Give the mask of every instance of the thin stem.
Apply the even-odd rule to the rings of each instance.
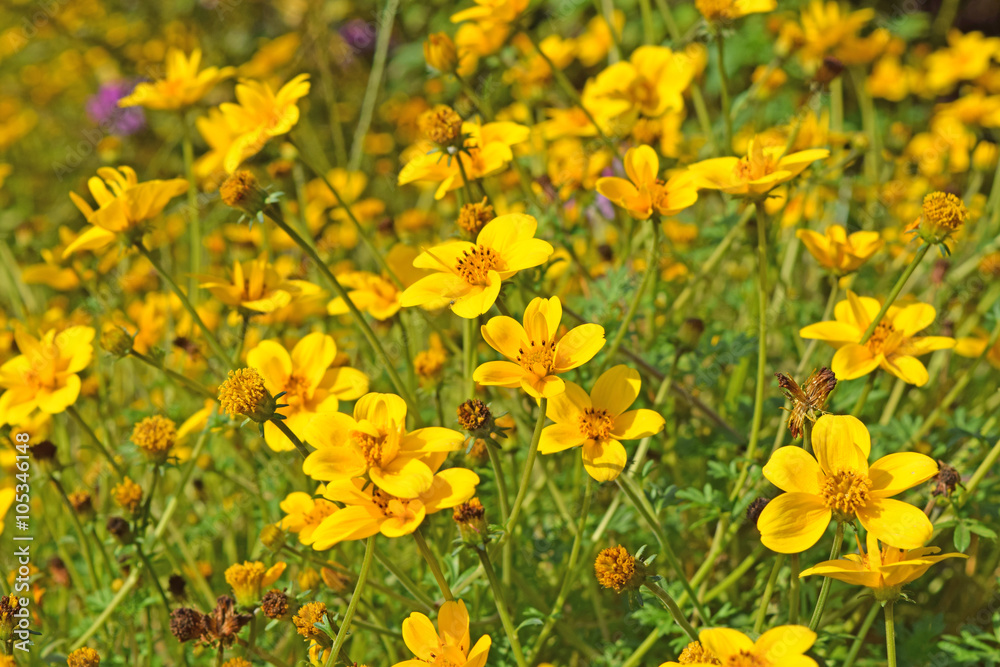
[[[426,541],[420,529],[418,529],[413,534],[418,550],[428,565],[446,601],[452,601],[455,599],[451,589],[448,584],[437,560]]]
[[[792,554],[790,558],[790,579],[788,595],[789,595],[789,619],[788,623],[792,625],[797,625],[799,620],[800,594],[800,581],[799,577],[800,571],[800,558],[799,554]]]
[[[392,559],[386,556],[376,549],[375,553],[375,557],[383,567],[385,567],[414,598],[429,609],[433,609],[435,605],[434,600],[406,575]]]
[[[326,667],[333,667],[337,658],[340,654],[348,634],[354,614],[362,596],[371,565],[375,548],[375,536],[371,535],[367,540],[365,553],[355,589],[341,623],[329,657],[326,663]]]
[[[759,441],[764,408],[767,362],[767,219],[763,201],[755,202],[757,217],[757,232],[758,244],[757,253],[758,323],[758,356],[754,405],[750,438],[746,453],[746,459],[730,497],[730,501],[735,500],[741,492],[754,459]]]
[[[692,641],[698,641],[698,635],[695,630],[683,615],[676,602],[670,597],[668,593],[655,583],[647,580],[643,585],[661,601],[668,610],[674,619]]]
[[[182,150],[185,173],[189,186],[187,193],[188,211],[190,215],[189,238],[190,266],[189,291],[193,299],[197,300],[198,275],[201,271],[202,238],[200,212],[198,205],[198,190],[193,168],[194,160],[190,126],[182,113],[181,120],[183,128]]]
[[[660,550],[683,587],[687,595],[698,614],[704,621],[708,621],[710,617],[684,572],[680,562],[665,535],[662,526],[651,510],[639,495],[640,491],[632,486],[636,483],[628,476],[620,476],[615,480],[619,487],[626,495],[653,531],[658,543]]]
[[[998,440],[977,469],[968,483],[961,497],[956,504],[960,509],[970,499],[981,481],[996,462],[1000,454],[1000,440]]]
[[[832,578],[828,577],[824,578],[814,611],[809,624],[809,628],[814,631],[817,629],[829,594]],[[835,560],[839,558],[844,534],[844,523],[838,522],[837,530],[828,560]]]
[[[378,28],[372,66],[360,109],[359,121],[356,127],[352,141],[350,158],[348,166],[349,171],[355,171],[359,168],[363,154],[364,139],[368,132],[372,119],[384,71],[395,17],[401,0],[388,0],[384,12],[375,18]]]
[[[655,43],[654,31],[654,27],[652,19],[652,8],[650,0],[640,0],[640,7],[643,29],[643,43],[646,45],[651,45]]]
[[[533,665],[537,664],[537,659],[557,620],[558,615],[566,601],[572,582],[575,578],[575,572],[588,516],[593,493],[593,481],[588,473],[585,487],[579,522],[571,550],[568,563],[566,564],[561,585],[552,609],[543,626],[537,638],[530,658],[528,662]]]
[[[507,524],[510,512],[509,500],[505,477],[499,453],[499,446],[486,440],[486,447],[494,474],[501,514],[502,524]],[[503,545],[502,574],[505,585],[509,585],[510,565],[512,554],[512,544],[508,541]]]
[[[478,341],[476,329],[477,319],[467,319],[463,329],[464,377],[466,385],[466,395],[471,399],[475,393],[475,381],[473,378],[475,370],[476,360],[476,344]]]
[[[150,263],[171,289],[178,297],[187,311],[191,315],[192,319],[205,336],[214,354],[224,368],[231,368],[233,363],[214,334],[204,322],[191,302],[170,275],[164,270],[159,262],[141,240],[135,244],[139,251]]]
[[[316,250],[309,244],[292,228],[286,222],[280,212],[275,207],[271,206],[265,211],[267,215],[309,256],[340,298],[344,301],[357,326],[384,366],[397,392],[405,401],[411,414],[419,421],[419,408],[411,396],[406,386],[381,343],[360,311],[348,295],[345,289],[318,254]]]
[[[765,586],[763,594],[760,600],[754,626],[754,633],[759,634],[762,632],[766,616],[766,612],[771,600],[775,586],[777,578],[784,563],[785,555],[778,553],[775,557],[771,572]]]
[[[885,616],[886,642],[888,667],[896,667],[895,629],[894,626],[894,603],[891,601],[884,606]]]
[[[527,456],[518,491],[507,522],[505,524],[502,543],[506,543],[513,531],[529,486],[543,427],[545,422],[548,399],[543,397],[539,400],[538,414]]]
[[[527,667],[528,663],[526,660],[515,629],[509,614],[505,600],[504,590],[490,561],[487,551],[477,546],[476,550],[488,579],[493,593],[494,601],[506,635],[510,643],[518,667]]]
[[[865,331],[859,343],[862,345],[866,344],[873,334],[878,325],[899,294],[907,281],[927,253],[930,248],[930,244],[923,244],[919,249],[913,259],[901,275],[889,293],[880,310]]]
[[[728,77],[725,67],[724,50],[724,38],[721,30],[717,30],[715,35],[717,48],[719,77],[720,76],[721,111],[724,123],[724,139],[725,143],[724,148],[726,153],[732,150],[732,129],[731,106]]]
[[[170,603],[161,585],[152,565],[148,559],[142,548],[137,545],[136,551],[144,565],[164,606],[168,618],[171,611]]]
[[[861,414],[866,404],[869,395],[873,387],[876,374],[876,370],[868,374],[868,376],[860,394],[850,413],[853,417],[860,417]]]
[[[891,421],[908,384],[902,378],[897,378],[896,382],[880,417],[879,424],[883,426],[888,425]]]
[[[269,421],[272,423],[290,440],[297,450],[304,458],[308,457],[310,453],[308,449],[298,437],[287,425],[284,420],[275,416]]]
[[[49,478],[62,498],[66,506],[68,514],[79,536],[80,541],[83,545],[83,554],[95,589],[102,585],[102,581],[98,576],[94,561],[90,542],[79,519],[78,514],[72,504],[63,486],[59,480],[50,473]]]
[[[613,361],[616,354],[622,343],[623,339],[644,295],[649,289],[658,270],[659,236],[659,229],[660,225],[658,220],[653,220],[651,228],[651,235],[647,252],[646,264],[642,280],[639,287],[634,294],[623,319],[609,347],[603,362],[597,373],[599,375],[604,368]]]
[[[100,452],[113,468],[119,479],[124,478],[124,473],[122,469],[119,465],[110,451],[96,433],[82,417],[73,405],[66,407],[66,412],[71,416],[84,431]]]
[[[151,358],[133,349],[129,351],[129,355],[141,361],[151,367],[160,371],[177,384],[198,395],[205,398],[216,399],[217,395],[215,392],[193,380],[181,374],[161,366]]]
[[[872,605],[860,627],[842,666],[843,667],[853,667],[855,661],[864,642],[864,640],[873,623],[875,618],[878,614],[880,605],[876,600]]]

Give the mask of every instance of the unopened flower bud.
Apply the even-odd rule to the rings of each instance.
[[[969,212],[960,198],[953,194],[941,192],[934,192],[927,195],[924,199],[922,207],[922,214],[918,221],[916,230],[918,234],[926,243],[933,244],[943,243],[962,227],[969,217]]]
[[[696,348],[705,328],[704,321],[698,318],[686,318],[677,332],[677,341],[680,347],[685,350],[692,350]]]
[[[423,50],[426,62],[431,68],[444,73],[453,71],[458,59],[456,45],[445,32],[431,33],[423,45]]]
[[[233,418],[240,416],[247,418],[259,424],[263,424],[270,420],[275,413],[277,401],[268,391],[265,386],[264,381],[257,370],[253,368],[242,368],[237,370],[231,370],[226,381],[219,387],[219,399],[222,409]]]
[[[271,551],[275,553],[279,552],[285,545],[287,534],[276,525],[270,524],[263,528],[260,534],[260,541]]]
[[[595,560],[595,575],[600,585],[605,588],[613,589],[616,593],[639,590],[645,578],[645,566],[633,556],[622,546],[618,546],[602,550]]]
[[[220,196],[227,205],[254,217],[266,207],[267,192],[259,184],[255,176],[247,170],[238,170],[229,176],[220,187]]]
[[[117,357],[125,357],[132,351],[133,347],[134,337],[130,335],[121,327],[112,323],[108,323],[103,326],[99,342],[102,349]]]
[[[746,513],[748,522],[752,523],[756,528],[760,514],[770,501],[770,499],[762,497],[758,497],[753,500],[748,507]]]
[[[488,541],[488,528],[485,516],[485,509],[478,498],[474,498],[455,507],[453,511],[453,519],[458,526],[463,541],[469,545],[480,546]]]
[[[116,516],[108,519],[106,526],[108,533],[112,535],[117,541],[123,545],[127,545],[133,543],[133,536],[129,522],[122,518]]]
[[[457,220],[457,225],[467,237],[475,238],[486,224],[495,218],[494,208],[489,204],[485,196],[481,202],[466,203],[461,207]]]

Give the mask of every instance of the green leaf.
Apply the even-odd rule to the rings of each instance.
[[[968,548],[971,542],[971,536],[969,526],[964,520],[956,526],[953,539],[954,545],[958,551],[963,552]]]

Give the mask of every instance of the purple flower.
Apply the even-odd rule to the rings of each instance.
[[[89,99],[86,105],[86,111],[91,120],[107,133],[122,136],[128,136],[137,132],[145,126],[145,116],[143,110],[138,107],[118,108],[118,101],[129,94],[135,85],[124,80],[103,85],[98,92]]]

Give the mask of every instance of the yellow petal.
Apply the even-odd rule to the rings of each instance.
[[[773,453],[763,469],[764,476],[773,484],[783,491],[788,492],[802,492],[819,496],[824,478],[823,472],[815,459],[798,446],[787,446],[780,448]]]
[[[474,495],[480,480],[477,474],[470,470],[461,468],[451,468],[435,475],[430,489],[422,495],[421,499],[426,507],[427,513],[433,513],[439,510],[454,507],[468,500]]]
[[[595,408],[608,411],[612,416],[616,417],[626,411],[638,397],[641,385],[640,375],[637,371],[622,364],[613,367],[601,375],[593,386],[590,395]]]
[[[875,370],[879,365],[879,359],[873,355],[867,347],[856,343],[850,343],[837,350],[831,363],[831,369],[839,381],[850,380],[865,376]]]
[[[867,454],[858,443],[856,418],[837,415],[823,415],[815,423],[812,436],[812,442],[817,462],[822,470],[828,475],[840,471],[856,471],[864,474],[868,473]]]
[[[621,440],[630,440],[648,437],[660,432],[665,427],[665,419],[657,412],[647,409],[640,409],[623,413],[616,418],[611,433],[614,438]]]
[[[936,312],[932,305],[921,303],[916,303],[907,306],[898,311],[892,321],[892,325],[897,331],[901,331],[905,337],[910,337],[929,326],[934,320],[936,316]]]
[[[538,447],[539,453],[548,454],[560,452],[580,445],[586,442],[587,438],[576,424],[556,424],[545,427],[542,431]]]
[[[522,325],[512,318],[505,316],[498,316],[490,319],[486,324],[481,327],[481,332],[484,339],[491,347],[509,359],[513,359],[517,357],[519,349],[524,347],[528,343],[526,333]]]
[[[741,651],[752,651],[754,644],[747,636],[740,632],[729,628],[713,628],[704,630],[699,633],[699,639],[703,646],[719,659],[724,661],[730,656],[739,655]]]
[[[881,365],[888,371],[905,382],[917,386],[923,386],[929,381],[929,375],[927,370],[921,361],[912,356],[904,355],[894,355],[884,360]]]
[[[438,630],[441,639],[446,646],[460,646],[464,652],[470,645],[469,628],[469,616],[464,601],[446,601],[441,607],[438,613]]]
[[[582,452],[584,467],[593,479],[599,482],[611,481],[617,478],[627,463],[627,453],[621,443],[616,440],[589,440],[584,444]]]
[[[439,638],[433,624],[427,616],[418,612],[414,612],[402,623],[402,631],[404,642],[413,654],[422,660],[433,663],[440,644]]]
[[[806,493],[794,492],[780,495],[769,502],[759,516],[757,526],[761,533],[761,541],[768,548],[779,553],[800,553],[810,548],[817,543],[824,533],[831,520],[832,514],[820,497]]]
[[[332,337],[319,332],[315,332],[303,337],[294,347],[291,353],[291,360],[296,376],[305,381],[310,393],[318,387],[323,378],[326,371],[333,362],[337,352],[336,346]]]
[[[579,366],[592,359],[605,344],[604,329],[600,325],[588,323],[578,326],[571,330],[559,340],[555,353],[554,365],[557,372],[563,372]]]
[[[372,482],[381,489],[391,495],[405,499],[416,498],[429,489],[435,477],[427,464],[418,459],[397,457],[384,467],[372,466],[369,470],[369,476]]]
[[[551,399],[548,403],[545,416],[557,423],[569,426],[578,426],[581,412],[592,407],[591,397],[578,385],[572,382],[565,382],[565,393]]]
[[[826,321],[809,325],[801,329],[799,333],[802,338],[820,340],[839,348],[845,345],[859,342],[863,333],[853,325],[837,321]]]
[[[480,365],[473,374],[474,381],[482,385],[487,386],[516,387],[520,385],[524,372],[518,364],[506,361],[492,361]]]
[[[915,549],[921,547],[929,541],[933,534],[933,526],[923,511],[904,502],[890,498],[872,498],[867,506],[858,510],[857,515],[863,526],[885,544],[904,549]]]
[[[785,625],[773,628],[763,633],[757,640],[755,644],[756,652],[772,664],[783,664],[784,660],[796,655],[801,655],[811,648],[817,637],[816,633],[804,626],[798,625]]]
[[[938,464],[928,456],[913,452],[898,452],[884,456],[871,465],[869,471],[869,478],[872,482],[871,494],[877,497],[890,497],[924,482],[930,479],[938,473]]]

